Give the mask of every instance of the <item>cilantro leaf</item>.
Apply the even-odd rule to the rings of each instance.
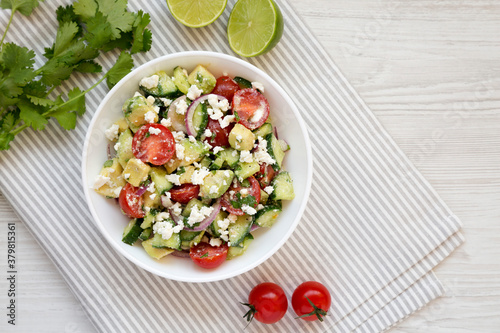
[[[3,47],[0,56],[0,60],[3,64],[3,73],[7,73],[12,78],[14,83],[23,84],[34,78],[33,68],[35,52],[24,47],[21,47],[13,43],[6,43]]]
[[[74,22],[63,22],[60,26],[57,32],[56,40],[54,46],[53,56],[57,56],[69,47],[73,42],[75,37],[79,30],[78,24]]]
[[[136,16],[135,21],[133,25],[133,43],[130,52],[132,54],[143,51],[148,51],[151,46],[151,31],[145,28],[150,22],[150,16],[148,13],[144,14],[143,10],[139,10]]]
[[[2,0],[0,4],[0,7],[4,9],[12,9],[13,12],[18,11],[22,14],[26,16],[29,16],[35,8],[39,5],[39,1],[37,0]]]
[[[132,28],[132,24],[134,23],[135,17],[133,13],[127,11],[127,0],[96,0],[98,7],[99,12],[103,13],[107,18],[107,20],[111,26],[112,30],[112,39],[116,39],[120,37],[120,33],[128,31]]]
[[[14,139],[14,135],[9,131],[15,127],[19,120],[19,110],[12,110],[14,111],[9,111],[0,118],[0,150],[6,150],[10,148],[9,143]]]
[[[100,49],[109,42],[112,38],[112,28],[110,24],[105,17],[101,12],[97,12],[94,17],[90,18],[87,22],[87,29],[86,40],[90,46],[96,49]]]
[[[31,127],[36,130],[41,130],[45,128],[45,126],[48,122],[46,118],[42,114],[44,110],[42,107],[33,104],[25,99],[20,99],[17,105],[20,110],[20,119],[23,120],[26,125]]]
[[[117,60],[114,66],[108,71],[107,76],[107,85],[110,90],[116,83],[117,83],[126,75],[130,72],[133,67],[133,60],[130,54],[126,51],[122,51]]]
[[[77,68],[76,66],[75,69],[76,71],[84,73],[97,73],[102,72],[102,67],[97,63],[91,60],[87,61],[84,61],[78,64]]]
[[[89,19],[95,15],[97,10],[97,4],[95,1],[91,0],[81,0],[73,3],[74,13],[77,15],[81,16],[84,20],[88,20]]]

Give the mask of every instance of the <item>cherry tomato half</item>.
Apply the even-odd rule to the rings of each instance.
[[[208,123],[206,128],[209,129],[212,134],[212,136],[206,138],[203,140],[213,146],[226,147],[230,145],[228,140],[229,134],[234,126],[234,122],[230,124],[224,128],[221,127],[219,121],[209,118]]]
[[[295,290],[292,296],[292,306],[297,315],[302,319],[308,321],[313,321],[318,320],[323,321],[323,316],[325,316],[331,305],[331,297],[329,292],[323,284],[315,281],[308,281],[299,285]],[[311,305],[312,302],[315,306]]]
[[[277,284],[269,282],[265,282],[254,287],[251,291],[248,298],[248,303],[242,303],[250,308],[244,316],[249,322],[254,318],[258,321],[267,324],[277,323],[286,313],[288,306],[287,298],[283,289]]]
[[[235,208],[231,202],[232,200],[237,202],[249,196],[254,196],[255,204],[251,206],[254,208],[259,204],[261,196],[260,193],[260,187],[258,181],[252,176],[246,179],[250,182],[250,187],[243,187],[241,183],[236,180],[233,183],[222,197],[221,202],[222,205],[229,213],[240,216],[245,214],[244,213],[241,208]],[[240,198],[237,197],[239,193]]]
[[[221,265],[226,259],[228,251],[228,247],[227,244],[223,244],[218,247],[212,246],[208,243],[202,242],[190,248],[190,256],[194,263],[199,266],[206,269],[215,268]]]
[[[134,187],[128,182],[122,189],[119,196],[119,204],[123,212],[128,216],[132,218],[142,218],[146,215],[142,208],[143,202],[142,196],[137,195],[138,187]]]
[[[259,183],[262,189],[270,185],[271,182],[276,174],[276,172],[272,166],[264,163],[260,165],[260,170],[255,176],[255,177]]]
[[[190,183],[185,183],[187,184],[181,184],[183,185],[173,187],[169,192],[170,192],[171,198],[173,201],[178,202],[182,204],[186,204],[193,198],[198,197],[199,193],[200,187],[199,185],[195,185]]]
[[[146,163],[147,162],[156,165],[162,165],[168,162],[175,153],[175,140],[171,132],[164,125],[154,123],[156,124],[147,124],[141,127],[134,135],[132,145],[132,151],[135,157]]]
[[[266,121],[269,116],[269,104],[266,98],[259,92],[256,89],[248,88],[237,91],[234,96],[232,104],[233,112],[240,119],[237,121],[252,131],[253,130],[261,126]]]
[[[215,88],[214,89],[211,93],[223,96],[228,99],[229,102],[231,102],[235,93],[240,89],[239,85],[232,79],[230,77],[226,76],[222,76],[217,79]]]

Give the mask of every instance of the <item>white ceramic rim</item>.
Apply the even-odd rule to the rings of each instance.
[[[99,105],[88,127],[82,152],[82,183],[86,200],[93,218],[101,233],[114,248],[118,252],[132,262],[142,268],[150,272],[159,276],[178,281],[189,282],[208,282],[219,281],[239,275],[248,271],[256,267],[272,256],[288,239],[296,228],[303,214],[309,198],[312,183],[313,163],[311,145],[306,125],[297,108],[292,100],[279,84],[266,73],[255,66],[238,58],[225,54],[207,51],[186,51],[167,55],[160,57],[145,63],[132,71],[116,84],[106,95]],[[102,224],[94,208],[90,203],[91,202],[89,190],[87,183],[86,153],[90,141],[91,133],[90,129],[93,128],[99,114],[104,111],[102,107],[127,80],[137,72],[167,59],[181,57],[202,57],[200,56],[217,57],[231,61],[248,68],[258,73],[274,84],[282,96],[286,99],[304,134],[305,145],[306,149],[306,159],[308,171],[305,188],[304,199],[301,203],[297,215],[284,237],[278,242],[263,256],[252,264],[218,277],[204,279],[192,278],[179,278],[176,276],[170,276],[167,271],[161,271],[147,265],[128,253],[123,251],[118,245],[115,239],[110,236]]]

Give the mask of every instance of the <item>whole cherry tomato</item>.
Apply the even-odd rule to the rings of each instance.
[[[318,320],[323,321],[323,316],[325,316],[331,305],[331,297],[329,292],[323,284],[315,281],[308,281],[299,285],[295,290],[292,296],[292,306],[299,318],[308,321],[313,321]]]
[[[248,303],[242,303],[250,308],[244,316],[249,323],[254,318],[258,321],[267,324],[271,324],[280,320],[286,313],[288,306],[288,302],[284,290],[277,284],[269,282],[265,282],[254,287],[251,291],[248,298]]]

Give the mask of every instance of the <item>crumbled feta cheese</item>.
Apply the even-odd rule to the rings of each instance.
[[[190,215],[187,220],[187,224],[191,227],[195,224],[200,222],[202,221],[211,214],[214,208],[212,207],[203,206],[199,208],[195,205],[191,211]]]
[[[254,153],[254,159],[260,164],[264,163],[267,164],[271,165],[276,163],[276,161],[271,157],[267,151],[267,140],[266,140],[259,136],[258,139],[259,143],[257,149]]]
[[[162,101],[165,107],[169,106],[172,102],[172,100],[170,99],[165,98],[161,97],[160,96],[159,100]]]
[[[130,178],[130,173],[127,173],[123,175],[124,179],[126,179],[126,180]]]
[[[210,188],[209,194],[214,194],[218,192],[218,187],[216,185],[212,185]]]
[[[102,175],[98,175],[95,180],[93,188],[96,190],[97,190],[106,184],[108,184],[110,180],[110,178]]]
[[[174,174],[169,174],[171,175],[166,175],[166,179],[170,182],[178,186],[180,186],[181,185],[180,180],[180,175]]]
[[[218,247],[222,245],[222,240],[218,238],[211,238],[210,241],[210,245],[213,246]]]
[[[247,150],[242,150],[240,154],[240,162],[244,162],[249,163],[253,162],[253,158],[251,152]]]
[[[220,109],[220,110],[225,112],[226,111],[229,109],[229,104],[228,100],[224,98],[219,101],[219,97],[218,96],[214,94],[210,94],[208,97],[208,101],[210,105],[213,109]]]
[[[152,135],[157,135],[161,133],[162,132],[161,129],[152,127],[149,128],[149,133]]]
[[[115,151],[118,151],[121,145],[120,141],[119,143],[118,141],[114,146]]]
[[[207,108],[208,115],[209,115],[211,119],[216,120],[217,120],[221,119],[224,115],[220,109],[216,108]]]
[[[237,219],[237,215],[231,214],[230,215],[229,213],[228,218],[230,222],[231,223],[235,223]]]
[[[275,189],[271,186],[268,186],[264,188],[264,190],[267,194],[271,195],[274,190]]]
[[[149,95],[146,99],[147,104],[152,105],[155,103],[155,99],[154,97],[150,95],[150,97]]]
[[[157,194],[155,193],[153,193],[149,196],[151,200],[154,200],[156,198]]]
[[[155,192],[155,184],[156,183],[152,182],[148,185],[147,190],[147,191],[152,193]]]
[[[105,131],[105,135],[109,141],[114,141],[117,139],[118,139],[119,130],[119,126],[117,124],[113,124],[112,126]]]
[[[154,123],[156,118],[156,113],[153,111],[148,111],[144,116],[145,121],[148,123]]]
[[[184,156],[185,151],[185,147],[181,144],[176,143],[175,147],[176,149],[176,157],[181,160],[184,159],[185,155]]]
[[[165,192],[165,194],[161,196],[161,202],[164,207],[169,208],[173,206],[173,202],[171,200],[171,196],[170,192]]]
[[[241,208],[243,212],[244,212],[249,215],[255,215],[257,211],[256,210],[256,209],[248,205],[244,204]]]
[[[203,91],[204,90],[200,89],[195,85],[191,85],[191,86],[188,90],[187,97],[192,100],[194,100],[202,95]]]
[[[153,225],[153,229],[155,233],[160,234],[163,239],[167,240],[171,238],[174,233],[179,233],[184,227],[185,226],[181,224],[174,226],[171,220],[169,220],[170,217],[168,213],[163,212],[158,214],[156,218],[157,222]],[[158,215],[163,215],[161,214],[165,214],[169,217],[163,216],[159,221],[158,219]]]
[[[212,132],[211,130],[207,128],[206,130],[205,128],[204,134],[206,137],[210,137],[212,136]]]
[[[179,216],[182,212],[182,208],[180,203],[178,202],[175,203],[175,204],[171,206],[172,212],[174,215]]]
[[[169,118],[163,118],[160,123],[162,123],[160,124],[166,127],[170,127],[172,124],[171,119]]]
[[[227,184],[226,180],[223,180],[223,185],[226,186]]]
[[[140,93],[141,92],[136,91],[133,96],[134,97],[144,96]]]
[[[186,137],[185,136],[184,132],[180,131],[172,131],[172,135],[173,135],[175,141],[177,142],[182,140]]]
[[[255,89],[256,89],[262,92],[263,94],[264,92],[264,87],[262,83],[255,81],[256,82],[251,82],[252,88]]]
[[[157,114],[159,114],[160,108],[160,107],[155,105],[154,107],[153,105],[153,111]]]
[[[248,194],[248,189],[244,188],[243,187],[240,191],[241,195],[245,195]]]
[[[159,76],[157,75],[153,75],[149,77],[145,77],[140,81],[139,85],[147,89],[153,89],[157,87],[159,83]]]
[[[219,152],[224,150],[224,148],[219,146],[216,146],[215,148],[214,146],[213,153],[214,154],[220,153]]]
[[[191,135],[188,137],[190,142],[195,143],[197,142],[196,138],[193,136]]]
[[[237,152],[235,149],[232,153],[232,156],[235,157],[236,157],[237,153]]]
[[[122,187],[117,187],[119,188],[114,189],[113,192],[117,198],[118,196],[119,198],[120,192],[121,194]]]
[[[213,149],[212,148],[212,144],[211,146],[208,142],[204,142],[204,145],[207,150]]]
[[[236,140],[237,142],[241,142],[242,140],[242,135],[236,135]]]
[[[230,123],[235,121],[235,116],[233,115],[228,115],[223,118],[224,119],[219,119],[219,123],[221,127],[222,128],[226,128]]]
[[[194,185],[203,185],[204,179],[204,178],[210,174],[210,170],[208,168],[204,167],[201,168],[194,171],[192,176],[191,177],[191,183]]]
[[[258,210],[260,210],[264,208],[264,205],[260,204],[258,204],[257,209]]]
[[[224,172],[224,176],[226,177],[230,177],[231,174],[230,174],[229,170],[225,170]]]
[[[186,112],[188,107],[187,103],[184,99],[180,99],[175,105],[176,109],[175,108],[176,113],[181,115],[185,115]]]

